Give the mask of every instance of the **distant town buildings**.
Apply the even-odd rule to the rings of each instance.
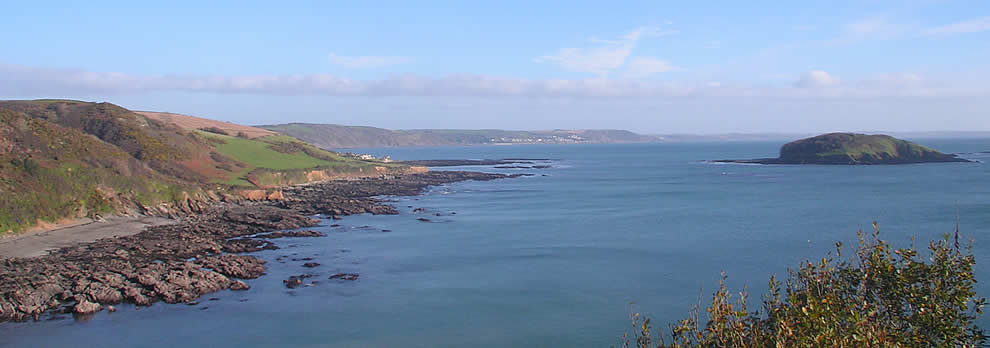
[[[533,144],[543,143],[552,144],[567,144],[588,142],[586,138],[576,135],[569,135],[565,136],[551,135],[552,136],[538,137],[528,137],[510,138],[506,137],[496,138],[491,138],[489,142],[494,143]]]
[[[375,155],[367,154],[344,153],[340,153],[342,156],[359,159],[363,160],[376,161],[380,161],[386,163],[392,162],[390,156],[386,155],[380,158],[373,156]]]

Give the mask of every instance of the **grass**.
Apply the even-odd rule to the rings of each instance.
[[[293,137],[284,135],[274,135],[251,139],[240,138],[235,136],[228,136],[202,131],[196,131],[198,135],[211,140],[217,152],[249,166],[234,173],[226,180],[220,180],[221,183],[234,186],[254,186],[247,179],[250,174],[259,170],[291,172],[306,169],[329,169],[341,172],[356,171],[362,168],[370,168],[376,166],[394,167],[395,165],[345,158],[335,153],[317,148],[311,145],[304,143]],[[272,147],[282,144],[292,144],[299,148],[299,151],[287,153],[277,151]]]
[[[247,139],[198,131],[206,137],[217,138],[224,141],[215,147],[217,152],[249,165],[254,168],[263,168],[277,170],[302,169],[331,165],[333,162],[313,157],[304,153],[281,153],[270,149],[272,139],[265,137],[254,139]]]
[[[36,99],[34,100],[11,100],[13,101],[29,103],[42,105],[46,105],[54,103],[88,103],[86,102],[77,100],[67,99]]]
[[[881,163],[914,163],[914,161],[951,161],[954,156],[945,154],[924,146],[885,135],[875,135],[844,133],[830,133],[788,143],[782,146],[779,158],[794,163],[860,164]]]
[[[893,155],[919,155],[929,152],[936,152],[933,149],[917,144],[897,139],[889,136],[883,135],[845,134],[826,136],[825,142],[831,142],[840,146],[830,151],[817,153],[817,155],[824,157],[828,156],[845,155],[854,158],[860,158],[866,156],[880,157],[886,154]]]
[[[854,136],[852,141],[847,143],[843,143],[840,148],[830,152],[822,153],[821,156],[838,155],[848,155],[857,158],[867,155],[878,155],[884,153],[897,154],[897,147],[894,140],[877,137],[864,138],[863,136]]]

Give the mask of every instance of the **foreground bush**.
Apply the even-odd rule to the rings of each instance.
[[[632,314],[633,334],[623,336],[623,347],[976,347],[986,344],[986,338],[975,322],[987,300],[975,295],[973,269],[975,261],[970,247],[961,250],[957,234],[929,243],[929,255],[921,256],[914,247],[895,250],[878,238],[879,230],[874,223],[874,233],[867,237],[859,233],[859,244],[855,253],[844,259],[841,243],[837,243],[835,255],[830,254],[818,262],[804,261],[798,269],[790,271],[789,279],[783,284],[772,277],[760,311],[750,312],[747,308],[747,295],[745,290],[734,297],[726,288],[724,273],[705,316],[707,320],[703,327],[697,307],[690,317],[671,325],[668,334],[652,329],[650,320],[637,313]]]

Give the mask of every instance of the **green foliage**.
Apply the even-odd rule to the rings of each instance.
[[[104,168],[95,168],[78,165],[66,164],[56,168],[36,167],[33,173],[21,172],[14,168],[0,168],[7,180],[13,180],[16,185],[11,185],[0,197],[0,235],[9,231],[17,232],[40,221],[55,222],[63,218],[88,217],[115,212],[124,202],[114,193],[121,192],[133,194],[135,199],[145,205],[176,201],[187,188],[149,178],[141,178],[116,175]]]
[[[320,149],[289,136],[275,135],[251,139],[221,135],[199,131],[197,134],[207,139],[214,145],[216,152],[248,165],[221,183],[234,186],[254,186],[248,179],[249,174],[256,178],[252,181],[275,185],[281,182],[302,183],[305,176],[300,170],[309,169],[330,169],[340,172],[356,171],[377,166],[395,167],[395,165],[346,158],[332,152]],[[284,175],[272,176],[274,172],[284,172]]]
[[[91,217],[118,211],[134,200],[147,205],[173,201],[184,191],[194,192],[195,188],[151,170],[119,147],[101,140],[76,128],[61,126],[40,116],[34,117],[1,107],[30,107],[50,105],[41,102],[21,104],[7,102],[0,106],[0,132],[3,136],[2,142],[10,145],[10,150],[0,155],[0,234],[19,231],[43,221],[54,222],[64,218]],[[111,126],[107,134],[114,133]]]
[[[245,163],[256,168],[263,168],[280,170],[289,169],[311,168],[330,164],[330,162],[310,156],[304,153],[281,153],[272,149],[271,143],[258,139],[248,139],[212,134],[207,136],[222,139],[224,143],[216,145],[216,151],[224,155]]]
[[[669,336],[653,330],[649,319],[632,313],[633,334],[623,336],[623,346],[648,347],[976,347],[986,343],[986,335],[974,324],[987,300],[976,296],[973,269],[975,261],[970,248],[964,250],[947,235],[942,239],[928,244],[929,255],[923,258],[914,247],[895,249],[878,237],[879,230],[874,223],[875,231],[869,238],[859,234],[859,245],[856,252],[843,260],[841,243],[837,243],[835,256],[829,255],[817,262],[805,261],[783,285],[771,276],[768,294],[764,297],[762,311],[748,312],[746,291],[741,292],[735,299],[724,284],[725,274],[707,309],[707,319],[703,326],[697,307],[688,318],[671,325]]]
[[[37,175],[39,168],[37,162],[30,158],[18,159],[15,158],[10,161],[12,165],[22,170],[29,175]]]
[[[883,164],[937,162],[949,162],[962,161],[951,155],[945,154],[924,146],[885,135],[872,135],[848,133],[830,133],[788,143],[781,147],[779,159],[785,163],[845,164]]]
[[[205,127],[203,128],[199,128],[199,131],[200,130],[211,133],[222,135],[228,135],[230,134],[226,131],[220,128],[216,127]]]

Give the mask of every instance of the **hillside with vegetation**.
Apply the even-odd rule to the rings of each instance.
[[[746,289],[734,295],[726,286],[724,273],[707,306],[702,309],[700,301],[687,318],[671,324],[668,328],[655,328],[649,318],[638,313],[632,313],[633,332],[622,337],[622,346],[643,348],[728,347],[985,347],[988,342],[984,330],[976,324],[987,301],[976,293],[975,260],[971,246],[960,246],[959,232],[929,243],[926,250],[917,250],[912,242],[910,247],[896,249],[879,237],[879,229],[874,222],[874,233],[869,236],[859,233],[859,245],[847,252],[839,242],[835,250],[818,261],[803,261],[782,283],[772,276],[760,308],[755,311],[749,307]]]
[[[382,128],[321,124],[291,123],[276,125],[264,125],[258,127],[295,137],[326,149],[376,147],[429,146],[505,144],[566,144],[589,143],[642,143],[659,141],[657,137],[642,135],[623,130],[561,130],[539,131],[483,130],[452,130],[438,129],[390,130]]]
[[[156,205],[206,199],[221,192],[263,188],[348,176],[372,176],[409,170],[406,166],[350,157],[324,150],[289,136],[277,134],[251,136],[243,132],[232,134],[218,127],[193,129],[142,115],[113,104],[62,100],[34,100],[30,101],[0,101],[0,234],[19,231],[29,227],[82,217],[93,217],[132,210],[145,211]]]
[[[234,135],[245,138],[255,138],[278,134],[277,132],[255,127],[187,115],[165,112],[135,111],[136,113],[154,120],[166,123],[170,123],[185,129],[207,129],[219,134]]]
[[[788,143],[782,146],[778,158],[747,160],[724,160],[718,162],[726,162],[772,164],[816,164],[839,165],[901,164],[952,162],[970,162],[951,154],[946,154],[919,144],[899,139],[886,135],[873,135],[849,133],[829,133]]]

